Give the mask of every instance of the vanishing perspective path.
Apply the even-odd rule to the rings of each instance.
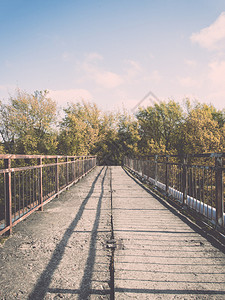
[[[94,170],[72,187],[44,207],[44,212],[38,211],[16,226],[13,234],[0,248],[0,273],[0,299],[151,299],[225,299],[225,254],[213,246],[202,236],[181,219],[175,210],[171,209],[155,198],[149,193],[128,173],[120,167],[96,167]]]

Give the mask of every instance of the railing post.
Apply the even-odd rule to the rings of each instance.
[[[157,158],[158,160],[158,155],[155,155],[155,186],[157,186],[158,176],[158,163]]]
[[[38,159],[38,163],[41,167],[38,169],[40,170],[39,175],[39,205],[41,205],[39,209],[41,211],[43,211],[43,171],[42,162],[42,158],[40,158]]]
[[[168,176],[168,164],[169,156],[166,156],[166,164],[165,177],[165,181],[166,191],[166,195],[168,195],[169,189],[169,185],[168,181],[169,183]]]
[[[216,221],[219,226],[223,226],[224,224],[224,217],[223,219],[224,208],[223,189],[224,189],[223,184],[223,182],[222,157],[217,156],[219,157],[215,157],[215,176],[216,194]]]
[[[75,157],[71,158],[72,164],[72,180],[74,183],[75,179],[75,176],[76,178],[75,173],[75,158],[73,158]]]
[[[59,191],[59,172],[58,161],[58,157],[56,157],[55,160],[55,165],[56,163],[55,170],[55,192],[58,193]],[[58,195],[55,196],[58,197]]]
[[[187,201],[187,162],[186,158],[183,159],[182,170],[182,186],[183,200],[182,198],[183,205],[186,205]]]
[[[68,156],[66,156],[66,186],[68,186],[69,182],[69,170],[68,163],[69,159],[68,161]]]
[[[8,159],[4,159],[4,165],[5,169],[8,169],[8,171],[5,175],[5,190],[6,194],[5,196],[6,200],[5,215],[6,226],[7,228],[9,225],[9,229],[6,234],[9,235],[12,233],[12,203],[11,184],[11,160],[9,157]]]
[[[84,157],[82,157],[82,175],[81,176],[85,175],[84,174]]]

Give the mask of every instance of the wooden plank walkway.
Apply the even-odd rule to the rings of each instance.
[[[36,212],[25,221],[16,226],[13,234],[0,248],[0,273],[0,299],[114,299],[170,299],[225,299],[225,255],[192,229],[177,216],[135,182],[121,167],[97,167],[96,169],[67,191],[44,207],[44,212]],[[113,236],[117,246],[115,250],[109,246]],[[114,262],[114,273],[112,266]]]
[[[120,250],[115,250],[115,299],[225,299],[225,255],[217,249],[212,246],[208,241],[192,229],[177,216],[152,196],[139,185],[120,168],[113,168],[112,172],[113,195],[114,237],[123,245]]]

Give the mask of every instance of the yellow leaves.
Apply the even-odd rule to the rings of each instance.
[[[185,128],[186,142],[187,143],[186,150],[189,152],[197,153],[210,152],[215,152],[220,151],[221,147],[221,130],[217,121],[213,117],[214,108],[205,104],[201,105],[199,104],[190,110],[189,115],[186,120]]]

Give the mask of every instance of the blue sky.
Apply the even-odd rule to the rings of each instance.
[[[98,104],[100,108],[109,109],[125,107],[131,110],[150,90],[161,100],[173,99],[180,102],[187,97],[215,105],[219,109],[225,108],[225,0],[219,0],[106,0],[35,0],[0,0],[0,100],[8,100],[9,94],[13,95],[17,87],[30,93],[36,90],[50,90],[50,96],[62,106],[66,106],[66,102],[75,102],[82,99],[92,101]]]

